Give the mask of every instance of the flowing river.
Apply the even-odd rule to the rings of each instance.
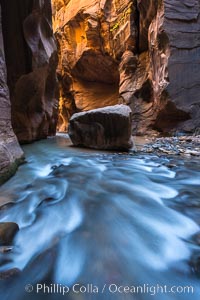
[[[40,299],[57,300],[63,299],[92,300],[100,299],[117,300],[130,299],[143,300],[200,299],[200,161],[192,158],[187,159],[150,155],[134,155],[122,153],[100,152],[69,147],[69,140],[64,135],[24,146],[27,163],[23,164],[12,178],[0,188],[0,222],[15,222],[21,227],[14,240],[12,251],[0,254],[0,272],[18,267],[21,272],[9,279],[0,281],[0,300],[19,300]]]

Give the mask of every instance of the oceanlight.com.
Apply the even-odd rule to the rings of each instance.
[[[36,284],[34,285],[28,284],[25,286],[25,290],[28,294],[34,292],[38,294],[53,294],[66,295],[70,293],[79,294],[101,294],[105,293],[116,294],[148,294],[153,296],[157,294],[194,294],[194,286],[175,286],[161,285],[157,284],[155,285],[145,284],[136,286],[134,285],[119,285],[114,283],[110,284],[105,284],[102,286],[98,286],[91,284],[82,285],[77,283],[70,287],[65,285],[59,284]]]

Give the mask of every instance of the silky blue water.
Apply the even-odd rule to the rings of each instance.
[[[108,152],[98,152],[70,147],[68,140],[63,136],[56,137],[24,146],[26,162],[10,180],[0,188],[0,222],[16,222],[21,227],[14,241],[14,246],[11,252],[1,254],[0,272],[15,268],[21,269],[21,273],[9,280],[1,280],[0,297],[5,300],[46,299],[112,299],[140,299],[148,300],[189,299],[200,300],[200,287],[199,276],[192,263],[195,257],[200,257],[200,248],[194,237],[199,235],[200,207],[200,160],[175,158]],[[86,286],[91,283],[99,288],[99,293],[88,292],[77,294],[72,291],[64,295],[49,293],[27,293],[24,289],[26,284],[32,284],[35,288],[37,283],[57,284],[71,287],[77,283]],[[131,287],[145,284],[149,286],[167,285],[168,289],[172,286],[192,286],[195,293],[157,293],[153,296],[149,293],[111,293],[108,288],[112,284]],[[105,290],[102,294],[102,287],[106,284]]]

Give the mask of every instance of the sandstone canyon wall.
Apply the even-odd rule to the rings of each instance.
[[[119,69],[119,59],[126,48],[134,49],[135,45],[135,35],[134,22],[131,11],[135,9],[131,1],[127,0],[123,1],[115,1],[116,7],[112,5],[114,1],[81,0],[65,1],[57,1],[53,1],[54,7],[54,29],[58,44],[59,59],[58,76],[60,84],[60,116],[59,125],[61,130],[66,129],[69,117],[73,112],[92,109],[115,104],[119,102],[119,82],[120,78]]]
[[[59,126],[60,130],[66,130],[69,117],[75,112],[120,103],[126,103],[131,107],[133,114],[133,134],[144,134],[155,129],[165,133],[178,131],[193,132],[200,127],[200,71],[199,64],[200,50],[199,46],[200,0],[137,0],[132,1],[126,0],[53,0],[53,19],[55,35],[58,41],[59,57],[58,75],[60,87],[60,111]]]
[[[23,153],[18,143],[29,142],[55,134],[57,121],[58,107],[58,97],[56,73],[57,63],[57,51],[52,29],[52,13],[50,0],[18,0],[14,1],[8,0],[0,0],[0,5],[1,9],[0,14],[0,71],[1,75],[0,80],[0,183],[13,174],[23,157]]]
[[[8,84],[10,92],[12,115],[12,126],[17,137],[20,142],[29,142],[55,134],[57,119],[57,111],[58,103],[56,97],[56,77],[57,57],[56,46],[52,29],[52,21],[51,0],[18,0],[14,1],[10,0],[1,0],[2,14],[2,20],[4,41],[8,80]]]
[[[164,0],[164,7],[163,26],[159,27],[159,22],[160,16],[157,16],[157,20],[154,21],[150,30],[150,35],[158,28],[157,42],[159,47],[162,49],[161,62],[163,53],[169,57],[166,64],[168,71],[165,77],[168,83],[162,94],[166,94],[164,98],[165,102],[161,104],[161,110],[157,117],[155,124],[157,128],[171,129],[170,125],[182,131],[189,132],[199,132],[200,124],[200,42],[199,44],[200,36],[200,0],[184,0],[178,1]],[[169,50],[166,50],[168,46]],[[165,63],[166,58],[164,58]]]
[[[4,49],[1,21],[1,14],[0,15],[0,184],[7,178],[12,174],[13,174],[16,169],[19,162],[23,155],[23,153],[19,145],[16,137],[12,129],[11,122],[11,107],[10,103],[9,90],[7,84],[7,79]],[[0,12],[1,13],[1,8]]]

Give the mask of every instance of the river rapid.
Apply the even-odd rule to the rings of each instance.
[[[14,240],[12,251],[0,254],[0,272],[16,268],[22,271],[12,278],[0,281],[0,299],[4,300],[75,299],[79,300],[98,299],[119,300],[128,299],[143,300],[200,299],[200,160],[150,155],[103,152],[80,149],[69,146],[69,140],[63,135],[34,143],[23,147],[26,157],[26,163],[21,166],[15,176],[0,187],[0,222],[15,222],[21,227]],[[185,286],[191,286],[194,291],[186,292]],[[138,285],[142,289],[133,291]],[[63,296],[63,286],[66,290]]]

